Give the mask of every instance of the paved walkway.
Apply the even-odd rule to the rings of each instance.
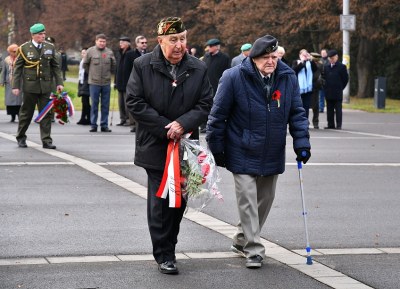
[[[34,123],[28,132],[28,150],[16,148],[13,132],[16,126],[5,122],[4,115],[0,120],[0,145],[2,149],[0,167],[2,186],[0,196],[2,215],[5,219],[0,228],[3,233],[0,244],[4,250],[0,257],[0,288],[56,288],[90,288],[81,284],[95,284],[97,288],[131,288],[132,284],[137,288],[161,288],[157,282],[143,283],[126,270],[135,267],[143,279],[160,280],[163,276],[155,275],[145,217],[145,207],[146,190],[143,172],[132,164],[134,137],[126,127],[115,127],[111,134],[88,134],[88,128],[70,124],[63,127],[55,124],[52,137],[60,141],[57,150],[43,150]],[[238,214],[233,209],[234,199],[229,194],[233,187],[229,180],[229,173],[222,171],[223,180],[220,186],[225,196],[225,204],[212,204],[202,213],[191,210],[185,215],[177,257],[181,273],[174,284],[177,288],[210,288],[218,284],[219,288],[246,288],[252,284],[254,288],[396,288],[396,282],[387,282],[387,273],[399,274],[398,217],[398,213],[392,214],[393,226],[382,225],[386,217],[377,215],[371,226],[382,227],[382,235],[390,235],[382,243],[376,235],[375,244],[364,243],[360,240],[352,241],[355,235],[363,235],[355,229],[351,232],[346,224],[342,224],[342,231],[335,231],[335,227],[327,228],[332,220],[314,219],[323,215],[316,212],[309,215],[310,228],[322,235],[312,234],[314,265],[306,265],[304,254],[302,229],[298,221],[296,230],[288,229],[293,221],[284,221],[265,228],[263,241],[267,249],[268,259],[262,269],[253,271],[243,268],[243,260],[227,250],[235,229],[234,224]],[[352,173],[360,168],[365,168],[365,175],[378,176],[389,173],[386,183],[386,199],[392,204],[386,207],[389,212],[400,202],[394,189],[399,183],[389,175],[399,173],[400,159],[398,153],[392,153],[389,161],[384,154],[375,154],[399,141],[400,130],[387,134],[382,128],[375,131],[353,129],[333,132],[311,130],[313,145],[313,160],[305,167],[305,178],[307,170],[327,170],[319,178],[323,177],[328,172],[335,177],[349,167]],[[314,194],[316,185],[306,179],[306,195],[310,202],[311,213],[324,205],[323,196],[331,200],[326,194]],[[277,200],[267,223],[274,223],[283,217],[272,215],[282,207],[287,219],[292,214],[290,205],[291,197]],[[319,237],[333,234],[345,234],[336,238],[347,243],[330,246]],[[356,151],[364,147],[350,148],[353,141],[361,141],[375,153],[372,157]],[[390,115],[375,123],[379,125],[399,126],[399,119]],[[325,152],[326,147],[319,142],[333,145],[332,141],[341,148],[331,148],[334,157],[326,161],[321,151]],[[375,189],[368,184],[359,183],[355,186],[367,195]],[[43,188],[49,176],[38,171],[49,172],[53,182],[58,188]],[[59,269],[60,280],[55,280],[45,273],[53,271],[52,266]],[[356,216],[365,216],[365,209],[352,206]],[[85,216],[93,222],[103,221],[105,226],[85,224]],[[296,170],[295,163],[288,162],[286,175]],[[352,191],[351,187],[336,183],[336,190]],[[122,281],[114,280],[108,276],[122,271]],[[73,275],[79,269],[80,273],[74,282],[62,281]],[[297,186],[289,183],[284,174],[280,179],[282,186]],[[355,120],[364,119],[365,114],[350,112]],[[356,196],[347,196],[346,206],[358,200]],[[101,272],[106,266],[108,274],[101,276],[89,273]],[[368,262],[357,263],[365,256],[374,266],[368,266]],[[65,224],[65,218],[74,217],[73,224]],[[125,238],[112,239],[109,235],[119,236],[128,233]],[[364,121],[354,122],[348,124],[354,126],[364,125]],[[132,207],[135,217],[126,217],[124,213],[132,214]],[[349,174],[347,179],[354,181],[356,177]],[[15,222],[28,217],[32,221]],[[349,159],[338,154],[352,154]],[[347,217],[351,220],[352,212],[346,212]],[[103,206],[98,211],[93,205]],[[337,216],[335,222],[340,222],[341,217]],[[297,235],[294,239],[285,235]],[[90,237],[92,231],[97,238]],[[34,199],[27,191],[35,194]],[[61,226],[63,230],[58,230],[56,226]],[[32,276],[40,276],[41,281]],[[376,169],[385,170],[377,173]],[[131,206],[124,207],[125,202]]]

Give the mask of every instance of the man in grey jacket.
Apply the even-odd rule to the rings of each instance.
[[[108,127],[108,120],[110,99],[111,81],[111,74],[114,73],[116,66],[116,61],[112,50],[106,47],[106,37],[103,33],[96,36],[95,46],[90,47],[87,51],[83,64],[85,71],[88,71],[89,78],[88,79],[89,86],[92,105],[91,108],[91,127],[90,132],[97,132],[97,123],[99,102],[101,102],[101,115],[100,124],[102,132],[112,132]]]

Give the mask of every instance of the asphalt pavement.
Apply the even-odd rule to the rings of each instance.
[[[32,123],[28,131],[28,149],[18,148],[15,139],[17,123],[10,123],[5,111],[0,112],[0,289],[24,288],[33,289],[78,289],[88,288],[111,289],[140,288],[308,288],[338,288],[342,289],[365,288],[396,289],[400,278],[400,149],[400,115],[344,110],[343,130],[310,129],[312,149],[312,158],[303,168],[304,186],[307,207],[308,225],[314,265],[307,265],[305,257],[305,241],[298,173],[290,135],[287,136],[286,172],[279,177],[275,202],[262,232],[267,256],[262,269],[250,270],[244,267],[245,260],[229,251],[238,218],[232,175],[221,168],[219,187],[224,197],[223,202],[214,200],[200,213],[190,208],[182,222],[177,249],[179,275],[167,276],[159,273],[151,254],[151,243],[146,220],[146,175],[143,169],[133,165],[135,136],[127,126],[115,126],[119,121],[118,112],[110,113],[112,133],[89,133],[90,127],[77,125],[80,112],[67,125],[53,124],[52,135],[57,150],[46,150],[41,147],[38,124]],[[326,113],[320,115],[320,127],[326,126]]]

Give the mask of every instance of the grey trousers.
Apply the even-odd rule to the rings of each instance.
[[[233,242],[238,245],[243,246],[247,257],[259,255],[265,259],[265,247],[261,244],[260,231],[264,224],[269,213],[275,196],[275,192],[278,175],[270,176],[257,176],[237,174],[233,174],[235,183],[236,196],[240,220],[237,226],[237,231],[233,238]]]

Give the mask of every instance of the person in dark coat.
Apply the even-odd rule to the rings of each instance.
[[[115,86],[114,88],[118,90],[118,101],[120,117],[120,123],[116,126],[122,126],[126,124],[129,119],[126,106],[126,83],[124,79],[125,78],[124,65],[124,60],[127,54],[131,49],[130,37],[122,36],[119,39],[119,43],[120,47],[118,55],[117,62],[115,78]]]
[[[323,81],[321,77],[321,76],[323,65],[320,60],[321,59],[321,55],[320,54],[315,52],[311,52],[312,59],[311,61],[315,63],[317,67],[317,68],[313,73],[313,85],[311,101],[311,106],[313,113],[312,121],[314,129],[319,129],[319,106],[320,100],[319,98],[320,90],[323,86]]]
[[[78,90],[78,94],[77,92],[78,97],[81,97],[82,109],[81,117],[77,124],[82,125],[89,125],[91,124],[90,119],[90,113],[91,109],[90,102],[90,91],[88,81],[88,74],[83,67],[83,59],[85,58],[86,54],[86,48],[82,49],[81,54],[82,59],[79,65],[79,69]]]
[[[127,106],[137,123],[135,154],[135,165],[142,167],[146,170],[148,178],[148,195],[147,204],[148,222],[153,248],[153,254],[161,273],[172,274],[178,273],[175,261],[175,249],[180,225],[186,205],[184,199],[180,208],[170,208],[168,199],[157,198],[156,193],[160,186],[166,161],[168,143],[172,140],[179,140],[183,134],[193,132],[192,138],[198,139],[199,133],[197,128],[201,123],[206,121],[212,104],[212,89],[207,76],[207,68],[204,63],[186,52],[187,38],[187,32],[181,19],[176,17],[168,17],[160,21],[158,25],[158,44],[153,51],[138,58],[134,62],[132,72],[127,85]]]
[[[123,66],[123,82],[122,86],[126,89],[127,83],[131,73],[133,65],[134,60],[139,57],[147,53],[147,40],[144,36],[140,35],[135,38],[135,40],[136,48],[128,51],[127,52],[124,59]],[[135,132],[136,131],[135,122],[134,118],[128,112],[129,121],[131,128],[131,132]]]
[[[62,72],[62,76],[64,81],[66,80],[66,71],[68,71],[68,66],[67,55],[64,50],[63,48],[60,48],[59,52],[61,60],[60,64],[61,64],[60,68]]]
[[[261,241],[260,232],[273,203],[278,175],[283,173],[285,169],[285,152],[287,125],[293,140],[293,146],[297,156],[297,161],[307,162],[311,155],[307,120],[300,96],[299,87],[296,76],[292,69],[279,60],[276,52],[278,45],[277,39],[270,35],[265,35],[254,42],[250,55],[239,65],[225,71],[221,78],[211,111],[208,118],[206,138],[208,145],[218,165],[226,168],[233,173],[238,208],[240,220],[237,227],[237,231],[233,238],[232,251],[246,258],[246,268],[260,268],[265,257],[265,249]]]
[[[342,129],[342,111],[343,91],[347,84],[349,79],[346,66],[338,61],[338,54],[336,50],[328,50],[328,58],[330,63],[324,66],[325,92],[325,96],[327,107],[327,121],[328,125],[325,129]],[[336,127],[335,124],[335,113],[336,115]]]
[[[219,39],[209,39],[206,44],[207,53],[204,56],[202,60],[206,63],[208,70],[208,76],[213,89],[213,94],[215,95],[218,85],[219,80],[225,70],[231,67],[229,56],[223,53],[220,49],[220,45],[221,43]],[[202,133],[206,133],[206,123],[201,125],[200,130]]]

